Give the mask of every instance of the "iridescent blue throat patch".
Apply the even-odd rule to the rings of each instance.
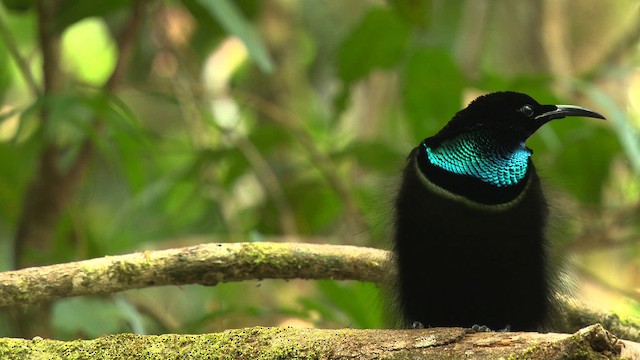
[[[493,137],[485,133],[466,133],[449,140],[443,141],[439,147],[431,148],[422,143],[430,163],[445,170],[456,174],[472,176],[482,181],[498,187],[514,186],[526,176],[528,162],[531,152],[523,144],[516,148],[508,148],[497,144]]]

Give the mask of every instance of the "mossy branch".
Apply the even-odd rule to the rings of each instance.
[[[438,328],[414,330],[368,330],[346,329],[333,330],[290,328],[266,328],[258,327],[225,331],[220,333],[197,335],[185,335],[169,334],[157,336],[126,334],[111,335],[92,340],[77,340],[67,342],[37,338],[31,340],[0,338],[0,358],[44,358],[123,359],[348,359],[467,358],[554,359],[581,358],[636,358],[640,355],[639,344],[618,340],[599,325],[592,325],[573,334],[502,332],[471,333],[468,329],[454,328]]]
[[[388,254],[384,251],[370,248],[333,245],[265,242],[261,243],[230,243],[206,244],[183,248],[143,252],[40,267],[35,267],[0,273],[0,306],[16,306],[50,301],[60,298],[96,294],[108,294],[126,290],[165,285],[199,284],[213,286],[221,282],[230,282],[259,279],[328,279],[378,282],[384,277]]]

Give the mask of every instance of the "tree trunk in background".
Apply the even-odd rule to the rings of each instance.
[[[38,260],[49,258],[55,228],[61,214],[68,204],[74,188],[82,172],[80,168],[71,170],[68,174],[61,174],[58,162],[58,149],[53,145],[47,144],[41,152],[34,179],[26,191],[22,212],[18,225],[14,246],[14,260],[16,268],[21,268],[42,265],[43,261]],[[39,0],[37,4],[39,42],[42,55],[42,66],[44,81],[44,96],[55,94],[62,87],[62,74],[60,70],[60,34],[54,27],[56,12],[60,2],[51,0]],[[13,310],[14,335],[27,338],[35,336],[50,337],[49,317],[51,308],[49,303]],[[44,126],[48,117],[47,108],[42,108],[40,112],[40,125]]]

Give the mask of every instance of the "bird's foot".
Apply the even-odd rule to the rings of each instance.
[[[488,327],[486,325],[482,325],[474,324],[471,328],[472,331],[477,333],[478,332],[491,332],[492,330]]]
[[[471,328],[472,331],[477,333],[478,332],[492,332],[492,330],[488,327],[486,325],[482,325],[474,324]],[[496,332],[510,332],[511,330],[510,324],[508,324],[504,327]]]
[[[418,321],[414,321],[412,324],[412,329],[423,329],[426,327],[422,323]]]

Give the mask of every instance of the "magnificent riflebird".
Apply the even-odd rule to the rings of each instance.
[[[541,105],[528,95],[514,92],[496,92],[479,97],[458,113],[436,134],[423,140],[409,155],[395,203],[394,261],[397,267],[397,288],[399,309],[405,325],[471,327],[480,325],[484,328],[529,331],[540,330],[549,314],[551,303],[551,294],[545,231],[548,218],[548,204],[525,141],[543,125],[552,120],[572,116],[579,116],[605,119],[602,115],[582,107],[567,105]]]

